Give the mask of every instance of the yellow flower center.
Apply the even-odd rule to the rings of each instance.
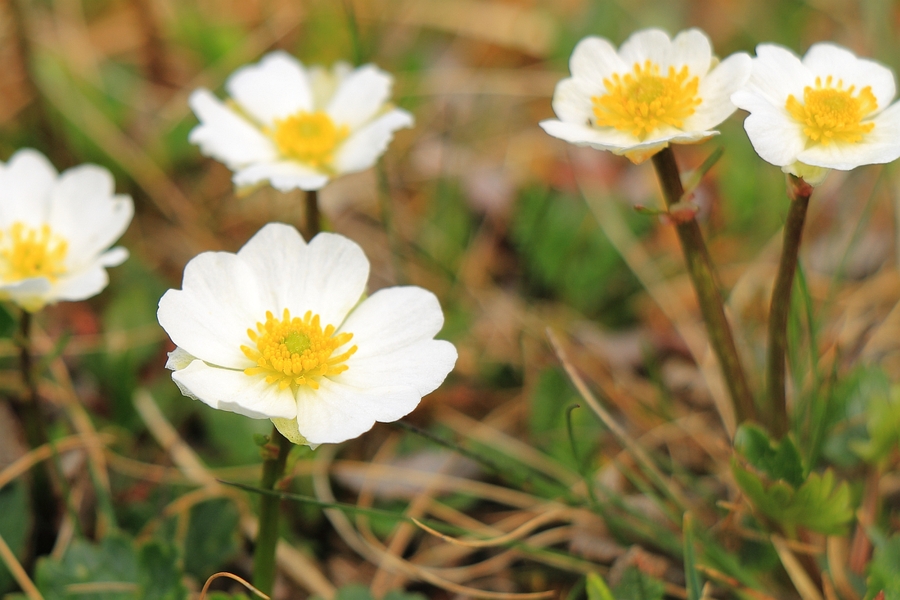
[[[274,127],[264,130],[274,141],[282,155],[295,159],[317,169],[330,167],[336,147],[349,135],[349,128],[345,125],[337,126],[324,111],[309,112],[301,111],[284,119],[275,120]]]
[[[331,325],[321,328],[319,315],[308,311],[303,318],[292,317],[286,308],[281,319],[276,319],[271,311],[266,311],[266,321],[256,323],[256,330],[248,329],[247,334],[257,348],[241,345],[241,351],[258,365],[244,370],[247,376],[265,375],[267,384],[277,383],[280,389],[305,385],[315,389],[319,388],[318,377],[340,374],[349,368],[344,362],[358,350],[355,345],[340,355],[331,356],[336,349],[350,341],[353,333],[342,333],[335,335],[335,327]]]
[[[797,100],[794,95],[788,95],[785,107],[794,119],[803,125],[803,132],[811,141],[827,145],[834,141],[857,143],[874,128],[874,122],[862,123],[863,118],[877,110],[878,104],[870,86],[866,86],[854,96],[855,86],[844,89],[842,80],[838,80],[835,86],[832,76],[828,76],[823,86],[821,77],[816,77],[815,88],[805,86],[803,103]]]
[[[686,65],[676,72],[675,67],[669,67],[667,75],[661,75],[659,65],[647,60],[644,64],[634,63],[633,72],[623,75],[615,74],[604,80],[606,95],[591,97],[597,127],[610,127],[630,133],[642,140],[663,125],[682,128],[684,119],[694,114],[696,107],[703,101],[698,96],[699,76],[691,77]]]
[[[68,249],[67,241],[55,234],[47,224],[35,229],[21,222],[14,222],[7,231],[0,231],[0,272],[5,281],[13,282],[31,278],[42,277],[54,282],[66,272],[64,263]]]

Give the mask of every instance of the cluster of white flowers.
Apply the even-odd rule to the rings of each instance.
[[[269,223],[237,253],[203,253],[187,263],[182,290],[169,290],[160,301],[158,317],[176,346],[167,364],[180,391],[213,407],[271,420],[290,441],[311,446],[353,438],[379,422],[396,420],[410,412],[424,396],[438,387],[456,363],[456,350],[450,343],[434,339],[444,320],[435,295],[416,287],[390,288],[365,297],[369,265],[360,247],[335,234],[320,234],[307,244],[293,227]],[[717,134],[716,127],[739,107],[749,112],[744,127],[761,158],[815,185],[831,170],[892,161],[900,157],[900,107],[891,103],[896,92],[893,74],[885,67],[832,44],[815,44],[802,59],[777,45],[759,45],[756,58],[740,52],[718,62],[704,33],[692,28],[672,38],[659,29],[635,32],[618,50],[607,40],[591,36],[577,44],[570,61],[571,76],[558,84],[552,101],[557,118],[540,123],[547,133],[572,143],[612,151],[638,164],[673,143],[697,143]],[[189,101],[200,122],[189,139],[234,171],[234,185],[244,187],[269,182],[276,190],[318,190],[335,176],[370,168],[385,150],[396,130],[414,125],[412,115],[389,104],[392,77],[372,65],[307,68],[286,53],[274,52],[232,74],[224,84],[230,99],[224,103],[206,89],[195,90]],[[130,196],[116,195],[110,172],[89,164],[58,174],[43,155],[33,150],[21,150],[0,167],[0,296],[32,312],[58,300],[80,300],[98,293],[108,282],[105,268],[119,264],[128,256],[123,247],[109,248],[125,231],[134,213]]]
[[[756,152],[765,160],[815,185],[821,182],[830,169],[848,170],[861,165],[891,162],[900,156],[900,104],[890,105],[896,92],[892,71],[873,61],[859,58],[834,44],[822,43],[812,46],[802,60],[785,48],[770,43],[758,46],[756,59],[739,52],[718,63],[712,55],[708,38],[695,28],[681,33],[672,39],[663,31],[651,29],[634,33],[617,51],[607,40],[588,36],[577,45],[570,60],[571,77],[557,84],[552,106],[558,118],[540,123],[549,134],[567,141],[625,155],[637,164],[673,143],[696,143],[719,133],[713,129],[739,107],[750,113],[743,124]]]

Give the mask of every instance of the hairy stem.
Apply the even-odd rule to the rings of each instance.
[[[782,253],[771,299],[768,327],[769,349],[767,364],[767,384],[768,406],[767,424],[773,437],[777,439],[783,436],[789,429],[786,402],[786,367],[785,360],[787,340],[787,326],[790,309],[792,289],[795,275],[804,224],[812,188],[801,179],[789,175],[788,190],[791,202],[784,228]]]
[[[738,424],[755,418],[755,405],[724,309],[723,301],[713,269],[712,263],[699,226],[694,218],[676,219],[675,226],[685,258],[689,275],[696,293],[712,347],[717,357],[732,399]],[[671,148],[666,148],[651,157],[662,189],[666,204],[670,208],[681,201],[684,194],[680,173]]]
[[[276,496],[264,495],[260,497],[259,525],[254,553],[253,582],[254,586],[267,595],[271,595],[274,582],[276,566],[275,560],[279,526],[280,498]],[[293,446],[274,426],[270,440],[271,454],[264,462],[260,488],[267,490],[273,490],[275,485],[283,476],[288,455]]]

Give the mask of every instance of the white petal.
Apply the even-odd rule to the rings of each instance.
[[[264,181],[269,181],[273,188],[286,193],[294,188],[308,191],[320,189],[326,185],[329,180],[328,176],[294,161],[282,160],[280,161],[269,161],[251,165],[236,171],[233,177],[234,184],[239,187],[251,186]]]
[[[539,124],[548,134],[575,144],[613,152],[620,155],[626,155],[634,162],[639,163],[670,143],[695,143],[719,134],[717,131],[683,131],[670,127],[659,128],[652,137],[642,140],[628,133],[611,128],[595,128],[554,120],[545,120]]]
[[[890,103],[896,92],[894,75],[890,69],[872,60],[858,58],[851,52],[834,44],[826,43],[818,43],[811,47],[803,59],[803,63],[814,75],[822,77],[823,84],[827,76],[831,75],[835,81],[842,80],[845,89],[852,85],[856,87],[856,92],[870,85],[878,104],[878,111],[885,109]]]
[[[233,254],[221,252],[205,252],[192,259],[185,268],[183,290],[169,290],[161,298],[157,315],[160,323],[175,344],[191,354],[207,362],[225,367],[240,369],[249,368],[253,363],[240,351],[240,346],[250,344],[246,331],[265,319],[267,307],[260,296],[254,271],[247,262]]]
[[[806,149],[798,155],[798,160],[806,164],[833,169],[848,170],[861,165],[889,163],[900,157],[900,103],[891,106],[874,119],[875,127],[870,133],[865,135],[862,141],[856,144],[845,143],[817,144]]]
[[[455,365],[458,355],[454,346],[449,341],[428,339],[384,353],[360,357],[355,354],[347,361],[348,370],[337,376],[330,377],[333,381],[361,388],[383,386],[406,386],[414,388],[421,397],[438,388]],[[372,345],[362,341],[357,347],[368,349]],[[355,335],[351,343],[358,343]]]
[[[133,202],[130,196],[124,195],[114,196],[114,184],[112,176],[105,168],[94,165],[84,165],[64,171],[52,192],[48,222],[52,230],[67,240],[69,249],[66,263],[74,269],[94,261],[97,256],[119,238],[125,232],[134,214]]]
[[[613,74],[630,71],[633,65],[624,63],[610,42],[602,38],[591,36],[583,39],[574,48],[569,64],[571,75],[576,79],[583,80],[586,86],[594,88],[593,94],[600,94],[605,88],[604,80]]]
[[[58,176],[57,172],[44,155],[34,149],[23,149],[16,152],[7,163],[0,179],[0,228],[5,229],[15,222],[20,221],[33,227],[37,227],[46,223],[50,200],[50,194]]]
[[[674,51],[671,41],[667,33],[659,29],[647,29],[633,33],[622,45],[619,50],[619,56],[628,65],[629,70],[636,64],[643,64],[648,58],[651,62],[667,67]]]
[[[354,132],[341,146],[334,157],[334,165],[338,172],[344,173],[364,170],[374,165],[380,155],[384,153],[396,130],[413,126],[413,117],[406,111],[399,109],[394,109]]]
[[[290,387],[280,390],[278,385],[267,384],[263,375],[249,376],[240,371],[211,366],[200,360],[195,360],[186,367],[172,373],[172,377],[181,388],[188,391],[190,396],[194,397],[214,408],[233,412],[253,418],[292,418],[296,416],[296,404]]]
[[[330,70],[320,66],[312,66],[307,71],[307,75],[312,89],[314,109],[319,110],[324,110],[327,106],[341,82],[353,71],[353,67],[349,63],[342,61],[337,61]]]
[[[312,444],[337,443],[357,437],[371,428],[375,422],[391,422],[403,417],[414,409],[421,400],[421,396],[414,388],[402,386],[359,388],[345,385],[323,378],[317,391],[303,386],[297,391],[297,412],[298,430],[302,436]]]
[[[389,98],[393,80],[391,76],[373,65],[365,65],[346,77],[339,85],[326,110],[336,124],[348,126],[352,131],[368,121],[380,111]]]
[[[420,341],[432,339],[440,330],[443,325],[443,314],[438,301],[434,294],[422,288],[414,286],[399,286],[380,290],[361,303],[349,316],[340,331],[352,332],[354,336],[352,342],[358,345],[359,349],[352,359],[361,361],[380,354],[388,354]]]
[[[98,259],[99,264],[105,267],[112,267],[120,265],[129,257],[129,253],[126,248],[117,246],[102,254]]]
[[[200,121],[199,125],[192,130],[189,136],[189,141],[200,146],[201,152],[222,162],[232,170],[240,168],[248,164],[276,160],[277,154],[275,146],[259,129],[216,98],[208,90],[198,89],[190,95],[189,104]]]
[[[733,101],[742,108],[751,112],[744,122],[744,127],[756,152],[766,161],[778,166],[785,166],[793,163],[806,144],[806,137],[802,131],[802,126],[789,116],[783,108],[771,105],[766,99],[742,90],[732,96]]]
[[[772,44],[762,44],[757,47],[757,57],[753,61],[752,71],[744,89],[760,95],[773,105],[783,109],[789,95],[794,95],[798,100],[802,100],[804,88],[814,84],[814,75],[808,68],[803,65],[797,56],[785,48]],[[741,104],[735,101],[739,108],[745,108]]]
[[[97,262],[95,265],[82,271],[64,277],[55,282],[52,291],[53,300],[77,301],[86,299],[94,296],[101,292],[108,284],[109,279],[106,270]]]
[[[701,80],[698,91],[699,95],[702,100],[695,113],[684,121],[683,128],[686,130],[706,130],[717,126],[735,111],[736,107],[731,100],[731,95],[741,87],[748,80],[752,67],[752,59],[746,53],[738,53],[730,56],[719,64],[705,77]]]
[[[269,310],[280,311],[287,307],[294,316],[302,316],[308,311],[319,315],[323,329],[328,324],[340,327],[349,312],[359,301],[365,290],[369,272],[369,263],[362,249],[352,241],[340,235],[320,232],[308,245],[302,244],[302,239],[293,227],[281,224],[268,224],[239,251],[239,256],[251,266],[258,279],[260,288],[266,290],[266,301],[271,302]]]
[[[694,28],[680,32],[672,41],[671,53],[666,56],[666,62],[661,64],[661,71],[665,74],[672,65],[676,70],[680,70],[682,66],[687,66],[691,76],[700,76],[701,78],[709,72],[712,60],[712,50],[709,38],[699,29]]]
[[[52,302],[51,295],[52,286],[48,279],[43,277],[39,277],[17,281],[17,282],[0,284],[0,298],[8,298],[22,308],[30,312],[34,312],[42,308],[49,302]]]
[[[311,111],[313,107],[312,91],[302,64],[286,52],[276,51],[265,56],[259,63],[245,66],[234,72],[227,80],[225,86],[230,96],[251,116],[264,126],[271,126],[275,119],[283,119],[300,111]]]
[[[585,125],[591,122],[594,116],[593,109],[592,94],[580,83],[573,78],[568,78],[558,82],[553,96],[552,105],[554,111],[561,121]]]

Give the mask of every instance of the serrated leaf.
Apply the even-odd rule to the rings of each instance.
[[[900,386],[893,386],[888,395],[879,395],[872,397],[866,410],[867,416],[867,423],[868,441],[851,442],[851,449],[870,464],[878,463],[890,454],[900,443]]]
[[[735,478],[743,492],[756,510],[784,526],[789,528],[802,527],[828,535],[840,535],[845,532],[846,526],[853,517],[849,487],[845,481],[835,488],[835,479],[833,471],[829,470],[822,474],[812,473],[797,490],[785,481],[767,482],[756,473],[742,467],[735,461],[731,467]]]
[[[768,478],[774,481],[783,480],[794,487],[799,487],[803,482],[803,465],[798,449],[790,437],[783,438],[778,444],[774,444],[763,430],[756,425],[748,424],[742,424],[735,435],[735,448],[754,467],[766,474]]]
[[[897,575],[900,571],[900,535],[895,535],[888,540],[877,545],[871,561],[868,567],[867,591],[866,600],[872,600],[878,593],[883,591],[885,600],[900,600],[900,579]]]
[[[187,597],[187,591],[182,582],[182,575],[178,567],[179,554],[174,547],[165,545],[158,542],[150,542],[142,547],[139,554],[139,559],[140,574],[139,581],[143,593],[142,600],[180,600]]]
[[[139,572],[137,554],[131,541],[124,536],[110,535],[95,546],[81,539],[74,540],[60,561],[44,557],[38,561],[35,582],[46,600],[70,600],[87,597],[82,592],[86,589],[108,590],[102,594],[104,600],[133,600],[137,597]]]
[[[105,600],[180,600],[188,595],[183,585],[181,571],[177,568],[178,558],[175,550],[158,542],[151,542],[138,549],[130,538],[122,534],[113,534],[94,545],[85,540],[75,540],[60,560],[45,557],[39,560],[34,581],[46,600],[82,600],[86,598],[101,598]]]
[[[589,573],[586,578],[586,591],[588,600],[615,600],[611,592],[602,577],[595,573]]]

